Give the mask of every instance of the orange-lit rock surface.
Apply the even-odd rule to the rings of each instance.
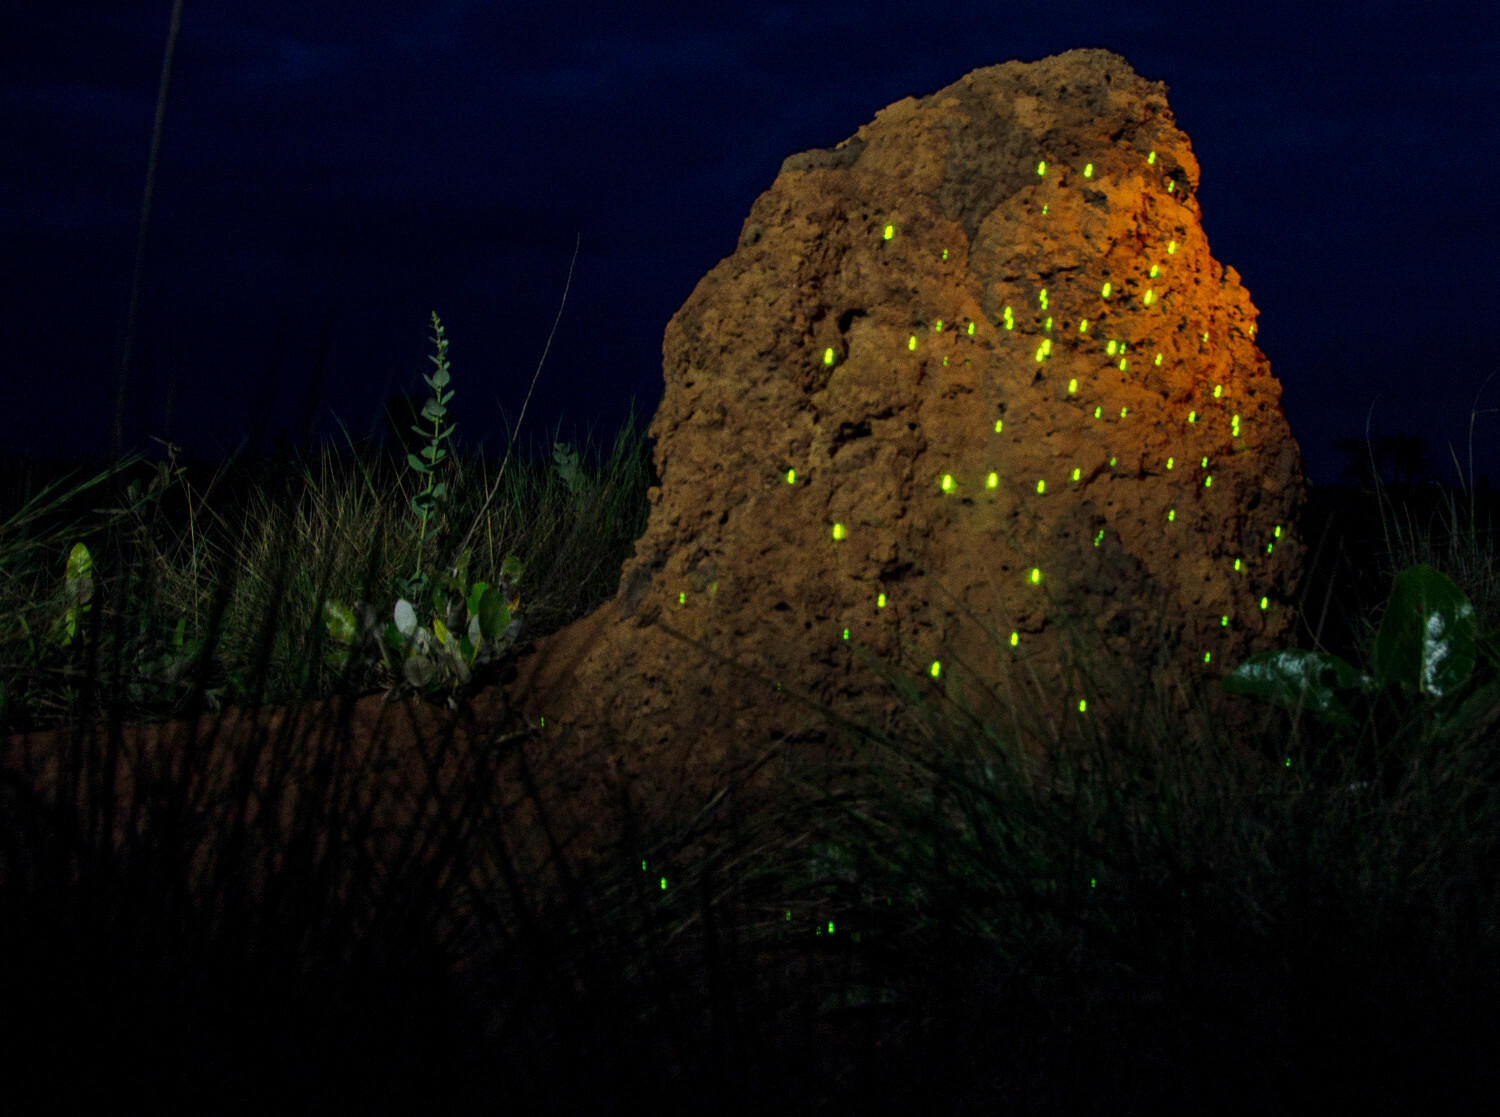
[[[1106,684],[1132,669],[1214,677],[1252,653],[1289,641],[1303,549],[1293,530],[1305,489],[1300,454],[1279,404],[1280,388],[1254,339],[1257,313],[1236,271],[1213,258],[1200,221],[1198,162],[1168,108],[1164,84],[1142,80],[1118,54],[1083,50],[980,69],[928,97],[901,99],[836,147],[793,155],[751,209],[733,251],[704,277],[665,329],[665,394],[651,426],[657,475],[649,521],[611,603],[537,645],[510,691],[546,722],[555,757],[603,744],[614,759],[575,768],[574,802],[612,802],[622,782],[647,810],[667,810],[738,777],[765,780],[790,758],[821,758],[834,744],[825,721],[772,684],[798,689],[863,723],[890,729],[897,704],[853,654],[855,641],[917,678],[928,696],[962,687],[980,701],[959,660],[1013,693],[1025,712],[1061,727],[1085,697],[1100,718],[1118,715],[1124,695],[1071,690],[1059,666],[1065,617],[1105,659]],[[715,663],[666,627],[746,666],[753,676]],[[997,647],[960,604],[999,634]],[[1148,666],[1158,644],[1167,652],[1162,670]]]

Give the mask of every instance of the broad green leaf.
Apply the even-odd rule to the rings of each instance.
[[[1233,669],[1220,682],[1228,692],[1244,694],[1270,701],[1287,709],[1294,709],[1300,704],[1310,712],[1344,731],[1356,729],[1356,722],[1335,691],[1357,689],[1367,694],[1376,690],[1375,681],[1339,657],[1323,652],[1294,648],[1257,654]]]
[[[323,608],[327,630],[331,639],[339,643],[348,644],[354,640],[355,622],[353,611],[334,601],[325,601]]]
[[[503,595],[491,587],[487,587],[480,599],[478,613],[481,632],[486,640],[495,640],[503,633],[511,622],[511,610]]]
[[[1384,683],[1397,682],[1405,692],[1438,698],[1454,693],[1468,681],[1477,658],[1477,620],[1472,604],[1451,580],[1425,563],[1399,572],[1377,633],[1374,656],[1376,675]]]
[[[489,584],[484,582],[478,582],[469,590],[466,602],[466,607],[471,618],[477,618],[484,592],[489,588]]]
[[[66,566],[66,576],[70,582],[75,579],[88,578],[92,572],[91,556],[85,544],[81,542],[75,544],[71,550]]]

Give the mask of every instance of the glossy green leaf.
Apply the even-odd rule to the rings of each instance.
[[[1356,690],[1369,695],[1378,687],[1375,681],[1341,658],[1324,652],[1293,648],[1259,653],[1236,667],[1221,680],[1221,686],[1229,692],[1253,696],[1293,710],[1300,706],[1345,732],[1352,732],[1358,724],[1336,691]]]
[[[1455,692],[1470,679],[1477,657],[1477,619],[1473,606],[1455,583],[1432,567],[1422,564],[1399,572],[1378,630],[1374,653],[1376,674],[1383,684],[1396,683],[1405,691],[1439,699]]]
[[[491,587],[487,587],[479,602],[478,614],[480,622],[480,630],[486,640],[498,639],[511,622],[511,611],[503,595]]]

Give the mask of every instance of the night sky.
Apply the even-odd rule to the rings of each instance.
[[[424,397],[432,310],[448,332],[459,446],[499,456],[546,350],[519,442],[611,441],[633,399],[643,427],[660,401],[662,330],[702,276],[734,249],[745,216],[788,154],[839,143],[893,101],[931,93],[978,67],[1095,46],[1121,53],[1145,79],[1166,81],[1170,107],[1200,160],[1202,220],[1214,257],[1238,270],[1260,313],[1258,332],[1314,483],[1336,483],[1349,460],[1337,441],[1373,434],[1424,437],[1434,479],[1457,481],[1449,446],[1467,470],[1470,408],[1500,361],[1500,278],[1500,6],[1399,2],[859,3],[421,3],[185,2],[173,61],[127,402],[124,448],[157,454],[156,435],[216,462],[247,438],[257,421],[297,438],[320,349],[327,347],[313,438],[342,441],[335,414],[357,439],[377,428],[382,401],[405,390]],[[0,425],[8,454],[106,460],[140,216],[172,0],[0,5]],[[1500,411],[1474,422],[1474,474],[1500,480]],[[1500,375],[1477,404],[1500,409]]]

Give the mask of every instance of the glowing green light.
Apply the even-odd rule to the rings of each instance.
[[[1085,712],[1086,708],[1086,700],[1080,699],[1078,708],[1080,712]]]
[[[1018,632],[1013,631],[1010,636],[1010,643],[1013,647],[1018,645]]]
[[[1190,412],[1188,419],[1189,423],[1195,423],[1196,419],[1196,414],[1195,410]]]
[[[1202,341],[1206,344],[1208,340],[1208,333],[1209,332],[1205,331],[1202,336]]]
[[[1174,191],[1175,184],[1172,179],[1168,179],[1167,184],[1167,191],[1170,193]]]
[[[995,426],[995,431],[998,433],[1002,431],[1003,420],[997,419]]]
[[[1111,283],[1106,281],[1101,290],[1102,297],[1107,298],[1109,297],[1111,289]]]
[[[788,469],[786,476],[786,479],[789,484],[795,484],[795,469]]]
[[[945,247],[942,252],[942,260],[946,261],[948,255],[948,251]]]
[[[1122,407],[1120,414],[1120,416],[1123,420],[1127,415],[1128,408]]]
[[[1041,161],[1038,164],[1037,173],[1040,177],[1045,174],[1045,161]]]
[[[1094,540],[1094,546],[1098,547],[1102,539],[1104,532],[1102,528],[1096,536]]]
[[[1076,393],[1077,389],[1077,378],[1071,378],[1068,385],[1068,392],[1070,395]]]
[[[974,332],[975,323],[971,320],[968,325],[968,329],[967,331],[970,336],[972,336]]]
[[[952,491],[953,483],[951,476],[945,474],[942,479],[940,485],[944,492]]]
[[[849,628],[843,629],[842,637],[846,642],[849,638]]]
[[[1271,554],[1274,546],[1272,543],[1268,543],[1267,548],[1267,555]]]
[[[1211,487],[1211,476],[1206,476],[1204,480],[1204,487]]]
[[[1096,406],[1094,413],[1094,417],[1097,419],[1101,417],[1102,407]]]
[[[916,346],[917,340],[914,334],[909,338],[909,342],[908,344],[909,350],[914,350]]]
[[[1175,458],[1169,457],[1166,464],[1166,468],[1169,470],[1173,469],[1174,459]]]
[[[1041,577],[1041,573],[1039,568],[1033,568],[1030,573],[1029,577],[1032,584],[1039,584]]]
[[[1158,265],[1153,264],[1149,270],[1148,275],[1149,278],[1155,278],[1158,274]]]
[[[1109,340],[1106,345],[1106,354],[1112,356],[1115,352],[1116,342],[1113,340]]]
[[[1150,153],[1148,157],[1148,164],[1154,164],[1156,156],[1156,154],[1153,149]]]
[[[1173,241],[1169,241],[1168,251],[1169,255],[1175,253],[1176,243],[1174,239]]]
[[[679,597],[679,604],[685,604],[685,592],[680,592]]]
[[[1210,653],[1205,652],[1204,656],[1204,660],[1205,664],[1209,663],[1210,659]]]
[[[1155,356],[1155,360],[1154,363],[1156,366],[1160,366],[1162,359],[1162,354],[1158,352]]]
[[[1072,481],[1077,482],[1080,478],[1081,471],[1079,467],[1074,467],[1072,474]]]
[[[1208,459],[1205,455],[1201,460],[1201,468],[1208,468]]]
[[[1149,288],[1143,297],[1143,304],[1148,307],[1151,305],[1154,300],[1154,291]]]
[[[1109,460],[1109,464],[1112,469],[1116,465],[1116,459],[1113,455]]]
[[[1119,368],[1123,371],[1127,368],[1127,359],[1122,357],[1119,363]]]
[[[1238,572],[1241,568],[1241,560],[1237,558],[1234,561],[1234,570]]]
[[[1048,204],[1044,203],[1042,211],[1044,217],[1048,214]]]
[[[877,608],[884,608],[886,603],[886,597],[884,593],[880,593],[877,598]]]
[[[987,478],[987,487],[994,488],[998,485],[998,474],[992,471]]]
[[[1092,163],[1087,163],[1084,172],[1084,177],[1092,177]]]
[[[830,347],[825,350],[823,361],[824,365],[832,365],[834,362],[834,350]]]
[[[1005,328],[1008,330],[1013,328],[1013,319],[1011,307],[1006,306],[1003,311],[1003,316],[1005,323]]]
[[[1282,530],[1280,525],[1276,525],[1274,529],[1274,537],[1279,538]]]
[[[1039,299],[1040,305],[1043,310],[1048,309],[1047,298],[1047,291],[1044,287],[1039,294]]]
[[[835,540],[839,540],[844,538],[846,534],[845,526],[840,523],[835,523],[832,528],[832,535]]]
[[[1268,598],[1263,596],[1260,602],[1260,608],[1263,610],[1267,609],[1268,605]]]
[[[1220,398],[1222,393],[1222,384],[1216,384],[1213,393],[1214,398]]]
[[[893,237],[894,230],[893,225],[888,224],[884,228],[884,239],[888,240]]]
[[[935,678],[939,677],[940,673],[940,664],[938,661],[934,661],[930,669],[930,675]]]
[[[1168,514],[1168,518],[1169,522],[1175,521],[1175,509],[1171,509]]]
[[[1228,622],[1228,618],[1227,615],[1221,615],[1221,626],[1227,626]]]
[[[1050,316],[1045,320],[1044,327],[1044,332],[1050,332],[1052,325],[1052,317]]]
[[[1040,346],[1036,351],[1035,358],[1038,363],[1042,362],[1046,354],[1045,346]]]
[[[1043,494],[1045,490],[1045,483],[1044,479],[1039,479],[1037,483],[1036,490],[1038,494]]]
[[[941,332],[943,327],[943,323],[941,319],[938,319],[935,324],[935,332]]]
[[[1079,331],[1081,334],[1087,332],[1088,319],[1083,319],[1080,323]]]

